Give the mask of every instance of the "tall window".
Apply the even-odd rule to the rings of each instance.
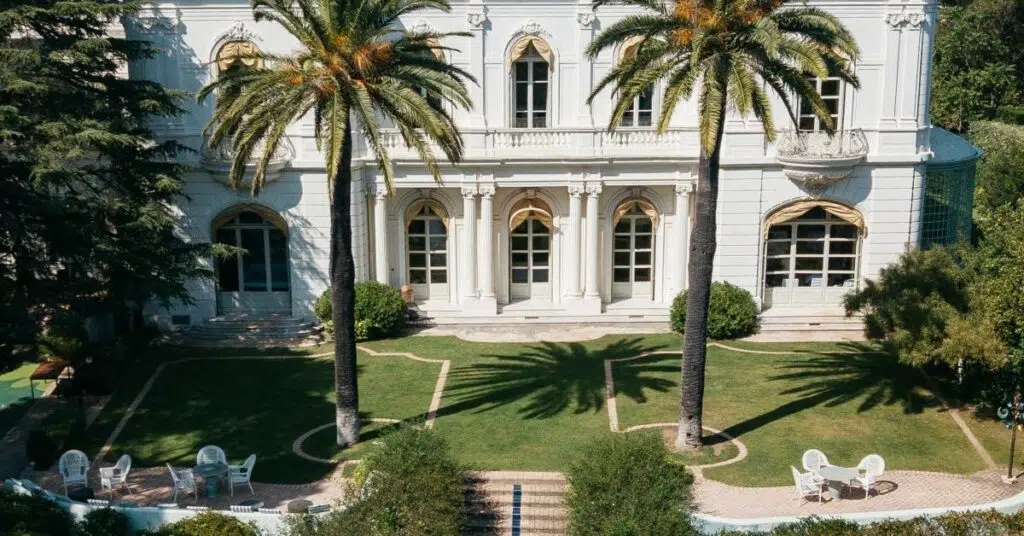
[[[448,283],[447,272],[447,230],[443,220],[424,205],[421,211],[414,215],[409,221],[407,229],[408,280],[411,285],[444,284]]]
[[[647,127],[652,125],[654,96],[653,85],[647,87],[641,94],[635,97],[623,115],[620,126],[625,127]]]
[[[841,80],[837,78],[820,79],[815,77],[807,77],[808,81],[815,87],[821,96],[833,122],[834,128],[838,130],[841,126],[841,117],[843,93]],[[814,112],[810,102],[801,98],[799,106],[799,130],[804,131],[819,131],[824,130],[824,125],[821,120]]]
[[[765,286],[769,288],[790,287],[827,288],[854,288],[856,281],[859,231],[857,227],[834,216],[819,207],[812,210],[792,221],[770,226],[766,243]]]
[[[246,251],[225,259],[217,259],[216,268],[219,290],[223,292],[287,292],[289,287],[288,252],[286,234],[256,212],[252,211],[243,211],[215,231],[215,242],[241,248]]]
[[[519,128],[545,128],[549,126],[549,65],[531,44],[524,55],[513,63],[513,75],[514,127]]]

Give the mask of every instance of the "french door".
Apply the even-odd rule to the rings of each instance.
[[[449,290],[448,283],[447,229],[441,218],[434,214],[425,206],[422,211],[410,220],[407,229],[407,254],[408,282],[413,288],[417,301],[432,299],[447,299]]]
[[[632,210],[623,216],[615,226],[613,234],[613,274],[612,299],[645,298],[653,298],[654,231],[653,223],[650,217],[641,211],[638,204],[634,204]]]
[[[215,242],[240,248],[246,251],[227,258],[216,258],[215,265],[217,280],[219,313],[247,312],[260,313],[284,313],[290,311],[290,292],[288,246],[286,234],[254,211],[243,211],[215,231]]]
[[[550,282],[551,240],[551,230],[542,221],[531,215],[510,232],[510,299],[550,298],[551,294]]]

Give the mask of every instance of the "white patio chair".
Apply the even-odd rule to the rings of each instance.
[[[267,514],[281,514],[281,512],[279,508],[267,508],[261,507],[256,510],[260,513]]]
[[[88,486],[87,475],[89,468],[89,461],[87,455],[78,450],[69,450],[60,457],[58,466],[59,472],[63,479],[64,490],[65,496],[68,492],[69,487],[77,485],[84,486]]]
[[[200,506],[188,505],[190,506],[186,506],[186,510],[195,511],[205,512],[210,510],[210,507],[206,506]]]
[[[236,485],[246,485],[250,488],[251,494],[255,494],[251,481],[252,471],[256,461],[256,454],[252,454],[240,465],[229,465],[228,485],[230,490],[230,495],[233,496],[233,490]]]
[[[864,488],[866,500],[868,498],[870,489],[875,489],[877,495],[877,478],[883,474],[885,469],[885,462],[883,458],[875,453],[867,456],[858,463],[857,468],[864,471],[864,475],[851,480],[850,485],[857,484]]]
[[[812,473],[800,473],[795,467],[791,466],[791,470],[796,488],[797,495],[796,500],[806,502],[807,497],[815,495],[818,497],[819,505],[823,500],[821,484],[815,481]]]
[[[198,501],[198,491],[196,482],[193,474],[190,469],[185,469],[177,472],[168,462],[166,465],[171,475],[174,485],[174,493],[172,501],[176,504],[178,491],[193,492],[196,502]]]
[[[224,450],[219,447],[212,445],[201,447],[197,455],[197,465],[208,463],[221,463],[227,465],[227,459]]]
[[[307,509],[307,513],[313,514],[329,512],[331,509],[331,505],[327,503],[316,504],[312,505]]]
[[[122,486],[131,494],[131,490],[127,483],[127,477],[130,470],[132,461],[130,456],[126,454],[121,456],[113,467],[108,467],[100,468],[99,471],[101,482],[101,488],[107,490],[108,494],[112,496],[113,488],[117,486]]]
[[[824,480],[819,473],[821,468],[831,465],[824,453],[816,449],[811,449],[802,454],[802,463],[804,470],[810,472],[817,483],[823,484]]]

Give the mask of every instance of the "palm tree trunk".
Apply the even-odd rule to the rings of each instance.
[[[675,447],[679,450],[698,450],[702,445],[702,420],[705,374],[708,309],[716,243],[717,223],[716,218],[719,183],[719,165],[726,106],[723,90],[714,150],[709,155],[703,148],[700,152],[695,207],[695,218],[689,246],[688,290],[681,369],[679,422]]]
[[[352,145],[350,120],[346,118],[341,158],[338,169],[337,176],[333,178],[331,204],[331,250],[330,273],[332,289],[332,319],[334,327],[334,379],[335,387],[337,444],[341,447],[353,445],[359,440],[360,422],[358,400],[354,309],[355,311],[354,264],[352,252],[351,215],[351,171]]]

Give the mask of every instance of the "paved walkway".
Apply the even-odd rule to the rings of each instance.
[[[263,500],[265,508],[281,508],[292,499],[306,499],[315,503],[339,504],[343,497],[344,483],[340,465],[331,475],[319,481],[296,485],[253,483],[254,494],[245,486],[235,487],[234,498],[227,494],[222,479],[219,489],[220,493],[217,499],[207,499],[203,482],[199,477],[199,493],[197,502],[192,494],[179,493],[177,502],[181,507],[195,505],[225,510],[231,505],[250,499]],[[114,492],[113,499],[133,501],[142,506],[170,503],[173,496],[172,480],[166,466],[132,469],[129,474],[130,493],[120,490]],[[26,472],[25,477],[37,483],[44,488],[59,494],[64,494],[61,477],[54,471],[42,472]],[[109,499],[108,495],[101,491],[97,467],[90,469],[90,485],[100,499]]]
[[[45,397],[36,400],[21,418],[4,436],[0,442],[0,481],[7,478],[18,477],[28,464],[25,446],[29,434],[40,426],[45,419],[65,403],[61,400],[50,397]]]
[[[935,507],[948,507],[990,503],[1021,493],[1024,489],[1023,484],[1007,485],[1000,481],[1000,472],[986,471],[968,475],[898,470],[884,473],[878,485],[880,493],[865,500],[861,489],[845,490],[841,501],[820,503],[797,502],[795,486],[755,488],[733,486],[706,479],[698,479],[694,486],[694,504],[703,513],[735,518],[751,518],[781,516],[796,516],[878,511],[888,511]]]
[[[618,325],[568,324],[532,324],[530,325],[483,326],[469,326],[445,325],[427,328],[415,333],[420,336],[452,336],[472,342],[517,343],[548,342],[569,342],[595,340],[607,335],[622,335],[668,333],[668,326],[643,326],[624,324]]]

